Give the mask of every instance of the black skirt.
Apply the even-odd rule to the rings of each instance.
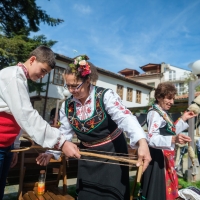
[[[130,200],[129,175],[129,166],[116,165],[112,164],[107,164],[100,162],[96,162],[81,160],[79,160],[78,163],[77,189],[78,196],[78,200]],[[128,154],[127,142],[126,141],[123,132],[122,134],[115,139],[115,140],[103,145],[92,148],[88,148],[91,150],[120,153],[124,154]],[[95,158],[96,161],[112,162],[114,161],[103,159]],[[81,143],[80,148],[83,149],[88,149]],[[89,157],[80,156],[81,158],[88,159],[92,159]]]
[[[143,197],[148,200],[166,200],[166,192],[165,173],[164,162],[164,158],[162,150],[149,147],[152,160],[147,168],[144,173],[142,177],[141,187],[142,191],[142,197]]]

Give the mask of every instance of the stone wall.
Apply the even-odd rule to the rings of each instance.
[[[47,99],[46,110],[44,119],[49,122],[50,118],[50,113],[53,108],[56,108],[57,99],[49,98]],[[34,108],[38,111],[41,116],[43,116],[43,112],[45,100],[43,97],[41,101],[35,101],[34,104]]]

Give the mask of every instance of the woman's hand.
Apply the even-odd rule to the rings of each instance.
[[[146,139],[142,139],[138,141],[139,148],[138,149],[138,161],[136,165],[139,167],[141,164],[143,160],[144,163],[143,168],[143,172],[145,171],[149,164],[151,160],[151,158],[148,145],[146,141]]]
[[[186,144],[187,142],[191,142],[191,138],[190,137],[183,134],[179,134],[175,136],[172,136],[172,143]]]
[[[12,161],[10,167],[12,168],[17,164],[18,158],[18,154],[19,153],[15,152],[14,151]]]
[[[79,158],[81,157],[79,153],[79,149],[78,149],[77,145],[73,144],[72,142],[66,141],[65,141],[62,147],[62,150],[66,157],[70,157]]]
[[[53,159],[53,154],[45,153],[43,153],[39,155],[36,159],[37,164],[42,166],[46,166],[49,162],[52,157]]]
[[[183,121],[187,121],[187,120],[197,116],[197,114],[196,114],[192,111],[185,111],[181,118],[182,118]]]

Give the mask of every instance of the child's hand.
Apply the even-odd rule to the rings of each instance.
[[[49,162],[50,160],[53,156],[53,154],[45,153],[43,153],[39,155],[36,159],[37,164],[42,166],[46,166]]]

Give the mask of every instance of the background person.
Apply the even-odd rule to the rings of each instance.
[[[109,152],[121,154],[128,154],[128,149],[126,140],[123,133],[124,130],[130,139],[130,144],[133,148],[138,146],[138,155],[139,159],[138,166],[144,159],[144,171],[150,160],[151,160],[145,134],[138,122],[136,118],[122,103],[120,98],[113,90],[95,86],[90,83],[95,82],[98,77],[96,68],[87,62],[88,58],[86,55],[75,57],[74,63],[67,67],[64,77],[66,83],[65,87],[71,92],[72,96],[63,103],[60,112],[60,119],[61,125],[60,130],[62,134],[66,136],[67,140],[72,140],[73,135],[75,132],[80,142],[80,149],[83,150]],[[129,167],[119,165],[107,164],[100,162],[93,162],[82,160],[78,160],[77,192],[79,200],[93,199],[98,200],[117,200],[125,200],[130,199],[129,182]],[[40,155],[37,159],[38,164],[43,165],[47,163],[52,155]],[[106,162],[105,158],[103,161]]]
[[[196,145],[197,155],[199,164],[200,166],[200,136],[196,141]]]
[[[184,134],[178,134],[187,128],[188,128],[188,124],[185,122],[189,119],[196,116],[192,111],[186,112],[174,123],[168,114],[168,111],[174,103],[175,93],[176,95],[176,90],[175,86],[171,83],[160,83],[157,87],[155,91],[155,97],[156,101],[149,110],[147,116],[148,135],[148,139],[152,160],[149,165],[147,169],[144,173],[142,179],[142,198],[150,200],[175,200],[178,196],[178,182],[176,172],[174,168],[175,157],[174,148],[176,143],[184,144],[191,141],[190,137],[189,137]]]

